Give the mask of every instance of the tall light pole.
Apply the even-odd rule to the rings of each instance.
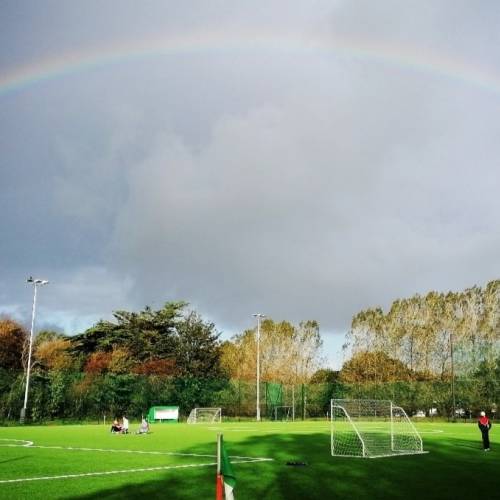
[[[37,291],[38,287],[45,285],[50,281],[38,279],[34,279],[30,276],[27,280],[27,282],[33,284],[34,291],[33,300],[32,313],[32,317],[30,335],[29,344],[28,359],[27,368],[26,383],[24,400],[24,404],[20,414],[20,422],[24,423],[26,412],[28,397],[31,366],[32,347],[33,341],[35,320]]]
[[[257,355],[256,359],[257,363],[256,374],[256,408],[256,420],[259,421],[261,420],[260,411],[260,327],[261,319],[265,318],[265,315],[258,313],[252,315],[257,318],[257,343],[256,341],[257,349]]]
[[[450,332],[450,346],[451,368],[451,384],[452,406],[452,421],[455,422],[456,414],[455,388],[454,362],[454,355],[453,336],[453,332]]]

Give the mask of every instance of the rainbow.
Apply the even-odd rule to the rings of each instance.
[[[491,69],[452,58],[447,55],[426,51],[413,47],[399,47],[371,40],[353,39],[328,36],[300,37],[293,35],[264,35],[238,34],[234,36],[200,32],[195,33],[123,43],[62,54],[62,55],[13,67],[0,76],[0,96],[24,89],[42,82],[110,65],[149,58],[206,53],[238,53],[263,51],[322,54],[330,56],[379,62],[407,70],[415,70],[458,81],[492,92],[500,94],[500,75]]]

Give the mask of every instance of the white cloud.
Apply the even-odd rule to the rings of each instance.
[[[431,290],[461,289],[499,276],[498,167],[498,95],[493,88],[500,64],[496,48],[500,13],[494,3],[472,10],[466,2],[346,2],[273,2],[264,8],[220,1],[207,7],[169,5],[167,20],[164,2],[152,3],[149,11],[138,14],[134,3],[124,3],[118,22],[109,11],[91,3],[80,17],[68,6],[49,23],[33,13],[30,46],[40,44],[42,53],[56,54],[60,46],[71,51],[154,38],[159,34],[196,33],[224,41],[225,30],[253,35],[260,43],[272,32],[284,46],[238,51],[234,45],[195,50],[102,67],[31,87],[26,92],[2,97],[0,192],[3,210],[0,264],[0,310],[29,317],[30,300],[21,278],[28,270],[39,271],[53,282],[41,297],[40,313],[71,330],[80,329],[117,309],[159,306],[168,299],[186,299],[212,320],[234,330],[252,325],[251,312],[262,311],[277,319],[318,319],[326,332],[345,331],[353,314],[363,307],[388,303],[396,297]],[[342,39],[368,50],[351,57],[349,50],[295,50],[301,41]],[[453,74],[439,69],[439,61],[465,63],[457,66],[491,74],[490,89],[471,85],[475,74]],[[0,69],[26,57],[29,48],[21,38],[14,54],[0,48]],[[430,57],[427,69],[412,65],[411,54]],[[41,42],[53,29],[57,49]],[[376,48],[389,47],[397,59],[374,53]],[[94,9],[99,8],[99,25],[92,22]]]

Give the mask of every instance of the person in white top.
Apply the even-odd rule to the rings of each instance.
[[[145,418],[142,418],[142,421],[140,426],[138,430],[137,429],[137,434],[147,434],[149,431],[149,424]]]
[[[127,434],[129,429],[129,422],[126,416],[123,416],[121,430],[122,433]]]

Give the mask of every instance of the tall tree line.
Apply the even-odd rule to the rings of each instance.
[[[291,384],[307,383],[322,363],[322,341],[318,323],[312,320],[300,322],[297,326],[287,321],[276,322],[271,319],[266,319],[261,324],[259,348],[261,380],[269,382],[279,382]],[[256,372],[257,342],[257,331],[255,327],[234,336],[231,340],[224,343],[222,347],[222,363],[232,378],[240,380],[255,380]]]
[[[139,311],[115,311],[111,321],[101,320],[81,334],[69,336],[53,331],[42,331],[34,338],[28,416],[35,420],[54,418],[81,418],[120,414],[125,411],[133,415],[139,415],[152,405],[178,404],[184,414],[196,406],[220,405],[226,395],[234,396],[234,388],[229,379],[255,381],[256,365],[256,329],[248,330],[223,343],[214,324],[206,321],[197,312],[188,310],[186,302],[169,302],[157,310],[147,307]],[[320,365],[322,342],[317,321],[305,321],[295,325],[286,321],[278,322],[268,319],[262,322],[260,345],[262,381],[296,384],[307,382]],[[21,325],[4,317],[0,322],[0,418],[17,419],[22,403],[28,357],[29,333]]]
[[[32,419],[98,415],[125,412],[140,414],[153,404],[179,404],[185,412],[196,404],[203,404],[210,393],[219,389],[228,381],[220,362],[221,344],[214,324],[206,321],[194,311],[187,310],[185,302],[170,302],[157,311],[148,307],[138,312],[116,311],[113,321],[101,321],[81,334],[69,336],[50,331],[42,331],[36,336],[32,357],[29,412]],[[6,318],[0,320],[0,417],[15,419],[21,406],[27,365],[28,334],[22,326],[10,319]]]
[[[490,282],[483,288],[476,286],[460,292],[439,293],[432,291],[425,295],[414,295],[413,297],[395,300],[386,313],[380,308],[371,308],[361,311],[354,316],[348,338],[353,357],[358,357],[366,353],[379,353],[377,357],[367,357],[365,361],[367,368],[374,364],[378,367],[379,375],[386,378],[391,376],[391,370],[403,373],[402,365],[408,370],[406,375],[413,378],[438,377],[445,378],[450,376],[452,368],[457,375],[465,377],[474,375],[478,370],[489,371],[494,374],[499,364],[500,348],[500,280]],[[383,355],[400,363],[381,362]]]

